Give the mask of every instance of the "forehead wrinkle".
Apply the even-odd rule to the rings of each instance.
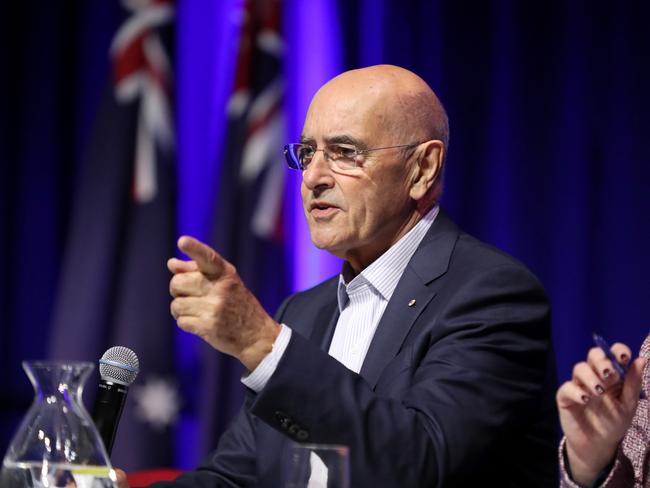
[[[365,149],[365,144],[357,138],[347,134],[334,134],[336,135],[326,136],[323,139],[325,144],[348,144],[357,146],[359,148],[364,147]],[[316,142],[315,137],[302,135],[300,137],[300,143],[307,144],[315,144]]]
[[[328,136],[324,137],[325,144],[347,144],[354,145],[360,148],[363,144],[359,140],[350,135],[344,134]]]

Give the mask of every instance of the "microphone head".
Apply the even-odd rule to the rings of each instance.
[[[99,369],[101,377],[103,380],[128,386],[134,381],[139,371],[139,361],[137,356],[131,349],[121,346],[114,346],[107,350],[99,361]]]

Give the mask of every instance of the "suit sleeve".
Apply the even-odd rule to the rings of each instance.
[[[154,483],[151,488],[243,488],[254,487],[258,485],[256,463],[256,421],[250,413],[250,409],[256,395],[252,390],[248,390],[243,405],[231,424],[221,437],[216,450],[207,457],[196,470],[186,472],[173,481]],[[289,296],[281,305],[276,314],[276,319],[282,316],[293,296]]]
[[[243,488],[256,486],[255,445],[254,420],[248,412],[248,407],[251,403],[252,394],[247,394],[244,404],[230,426],[220,439],[217,449],[195,470],[185,472],[174,481],[164,482],[158,482],[151,485],[152,488]]]
[[[531,413],[537,409],[546,372],[550,348],[549,313],[546,296],[538,282],[522,266],[503,265],[475,273],[436,298],[441,301],[440,309],[419,332],[420,338],[397,355],[381,384],[374,389],[359,375],[347,369],[315,345],[295,334],[270,381],[255,399],[250,412],[269,425],[299,441],[350,445],[352,486],[454,486],[463,482],[469,466],[475,466],[513,432],[529,424]]]

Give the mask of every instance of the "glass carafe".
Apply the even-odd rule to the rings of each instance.
[[[88,362],[24,362],[23,366],[35,390],[35,399],[12,440],[4,459],[0,476],[0,488],[53,488],[57,487],[74,488],[115,488],[115,475],[100,437],[91,418],[82,403],[83,386],[94,365]]]

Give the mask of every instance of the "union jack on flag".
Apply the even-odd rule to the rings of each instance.
[[[160,35],[160,28],[171,23],[174,16],[174,9],[171,0],[123,0],[123,5],[131,14],[117,32],[111,47],[111,55],[113,62],[113,80],[115,97],[119,103],[127,104],[139,100],[133,183],[133,195],[136,202],[143,203],[150,202],[157,194],[156,174],[156,149],[170,151],[174,146],[174,137],[171,104],[171,81],[172,73],[169,58]]]
[[[284,242],[283,209],[286,171],[282,160],[282,147],[284,143],[283,93],[283,42],[281,34],[281,2],[277,0],[250,0],[240,2],[241,33],[235,81],[227,109],[228,122],[224,154],[218,155],[221,162],[221,169],[217,183],[213,232],[211,241],[217,251],[234,264],[243,280],[269,313],[274,313],[284,297],[289,294],[292,273],[287,267],[286,251]],[[241,387],[239,380],[242,372],[239,363],[221,355],[208,354],[204,359],[208,372],[202,390],[207,396],[215,399],[213,407],[202,412],[202,432],[208,432],[212,441],[223,431],[241,404]],[[215,408],[219,409],[220,415],[215,415]]]
[[[120,27],[113,25],[116,35],[109,50],[114,74],[99,104],[96,118],[81,166],[55,307],[49,349],[50,356],[96,361],[110,345],[122,345],[136,351],[143,369],[132,386],[132,393],[124,408],[111,460],[127,471],[174,465],[173,443],[185,403],[174,358],[176,333],[169,315],[168,273],[163,263],[175,252],[176,173],[171,103],[171,63],[164,46],[173,33],[173,8],[168,0],[124,0],[126,20]]]
[[[280,0],[269,1],[251,0],[246,3],[235,86],[227,108],[232,127],[238,123],[244,125],[239,179],[244,186],[250,185],[261,178],[261,184],[256,195],[256,205],[250,220],[251,232],[262,239],[282,240],[282,207],[285,170],[279,161],[284,133],[284,119],[282,109],[284,87],[281,64],[284,47],[280,29]]]

